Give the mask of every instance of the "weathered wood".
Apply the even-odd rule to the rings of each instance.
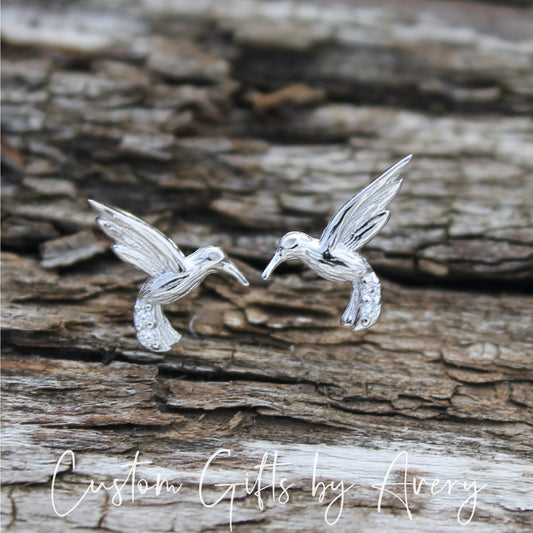
[[[529,2],[388,2],[202,1],[72,2],[68,7],[36,1],[4,2],[2,9],[2,195],[2,527],[7,531],[228,531],[230,520],[235,531],[457,531],[473,509],[469,532],[530,531],[532,526],[533,300],[533,163],[531,152],[533,99],[531,9]],[[409,152],[415,154],[387,227],[364,251],[383,281],[383,314],[375,328],[358,334],[338,325],[350,288],[318,279],[299,265],[283,265],[268,285],[259,278],[281,235],[292,228],[319,235],[327,219],[348,198],[389,165]],[[132,211],[169,234],[187,253],[205,244],[222,245],[252,282],[247,290],[227,278],[211,276],[193,296],[168,307],[168,317],[184,337],[168,355],[145,352],[136,341],[131,315],[136,293],[146,275],[114,257],[86,202],[88,196]],[[124,492],[122,503],[113,489],[88,495],[75,511],[61,518],[52,506],[52,484],[59,513],[74,505],[91,482],[124,480],[137,451],[141,462],[136,479],[183,484],[178,493]],[[254,493],[238,485],[231,517],[229,492],[216,507],[202,505],[198,485],[209,456],[223,447],[232,451],[206,470],[204,497],[212,503],[226,490],[216,484],[255,482],[263,455],[280,462],[276,488]],[[390,483],[407,478],[462,482],[433,496],[427,485],[417,494],[389,485],[378,510],[379,490],[394,459],[399,458]],[[318,479],[330,485],[322,502],[312,485],[315,453]],[[343,480],[347,489],[338,523],[328,526],[340,511],[339,499],[327,510]],[[463,480],[481,487],[474,509],[468,495]],[[293,483],[282,505],[281,477]],[[76,454],[74,470],[69,456],[57,464],[66,449]],[[272,481],[272,466],[265,466],[263,485]]]

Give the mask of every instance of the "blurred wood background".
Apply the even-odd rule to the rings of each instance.
[[[198,498],[199,477],[209,456],[221,447],[232,450],[232,458],[220,458],[205,476],[205,498],[212,502],[223,493],[217,483],[242,482],[266,454],[278,453],[292,487],[286,506],[265,492],[265,509],[240,487],[233,509],[233,531],[530,531],[533,526],[532,412],[533,302],[533,9],[531,1],[267,1],[165,0],[48,2],[24,0],[2,2],[2,525],[5,531],[229,531],[229,499],[207,509]],[[319,279],[300,265],[284,264],[267,284],[259,276],[284,231],[299,229],[317,236],[340,204],[408,152],[415,154],[388,225],[364,250],[383,283],[383,314],[375,328],[358,334],[338,325],[350,288]],[[137,291],[145,275],[114,257],[85,200],[89,197],[127,209],[165,231],[187,253],[207,243],[222,246],[252,281],[248,291],[227,278],[210,276],[194,296],[167,308],[170,321],[185,337],[166,355],[147,353],[137,344],[131,314]],[[401,451],[409,453],[409,475],[483,483],[468,530],[456,518],[467,492],[410,494],[411,521],[404,503],[387,492],[378,513],[378,489],[390,464]],[[114,506],[112,491],[92,494],[69,516],[58,517],[51,504],[52,475],[62,451],[76,453],[76,469],[62,462],[55,485],[58,510],[72,506],[91,482],[126,478],[124,464],[140,453],[139,476],[154,484],[158,475],[183,486],[178,495],[150,493]],[[328,527],[325,516],[333,490],[320,502],[312,490],[313,460],[317,451],[320,480],[355,483],[345,498],[339,522]]]

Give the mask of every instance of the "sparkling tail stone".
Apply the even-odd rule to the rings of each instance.
[[[377,321],[380,315],[381,309],[381,288],[379,280],[374,272],[369,272],[358,282],[353,283],[350,301],[341,319],[341,323],[350,327],[355,331],[362,330],[373,326]]]
[[[359,286],[360,300],[361,300],[360,309],[357,326],[352,329],[362,329],[371,327],[376,323],[380,315],[381,309],[381,288],[379,280],[374,272],[371,272],[364,276]]]
[[[174,330],[162,312],[160,305],[154,304],[141,300],[137,300],[134,309],[134,322],[139,342],[147,349],[156,352],[165,352],[170,350],[171,346],[179,341],[181,336],[178,332]]]

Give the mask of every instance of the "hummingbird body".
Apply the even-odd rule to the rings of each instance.
[[[148,299],[155,303],[166,305],[184,297],[196,289],[208,275],[215,273],[220,270],[219,261],[223,260],[225,256],[218,248],[210,246],[199,249],[190,255],[183,258],[183,265],[185,270],[182,272],[173,272],[167,271],[156,277],[148,278],[139,291],[139,299]],[[207,259],[211,256],[214,259]]]
[[[310,237],[304,233],[298,232],[290,232],[286,236],[296,239],[299,245],[294,248],[288,250],[286,259],[298,259],[305,263],[321,277],[328,280],[340,282],[345,281],[353,281],[364,275],[367,271],[371,271],[369,264],[363,257],[343,247],[338,247],[332,251],[324,250],[323,246],[318,239]]]
[[[222,271],[234,276],[241,284],[248,286],[248,282],[242,273],[220,248],[212,246],[203,247],[188,256],[184,255],[174,242],[156,229],[140,219],[124,211],[107,206],[90,199],[89,204],[100,213],[97,220],[102,230],[116,242],[111,247],[118,257],[144,271],[150,276],[140,289],[134,308],[134,322],[139,342],[151,351],[166,352],[182,337],[171,325],[162,312],[162,306],[169,304],[185,296],[198,287],[207,275]]]
[[[411,156],[407,156],[391,167],[346,203],[335,215],[324,230],[319,240],[301,232],[290,232],[283,236],[272,259],[262,274],[263,278],[267,279],[277,266],[286,260],[295,259],[303,262],[323,278],[333,281],[352,281],[352,291],[349,303],[341,318],[341,324],[350,326],[355,331],[368,328],[377,322],[381,309],[381,289],[379,281],[369,264],[357,251],[376,235],[387,224],[390,214],[386,207],[399,191],[402,181],[399,177],[400,173],[410,161]]]

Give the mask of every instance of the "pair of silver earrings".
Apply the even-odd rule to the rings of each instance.
[[[402,182],[400,175],[411,159],[409,155],[396,163],[352,198],[335,214],[318,240],[302,232],[289,232],[281,238],[275,253],[262,275],[265,281],[280,263],[292,259],[301,260],[321,277],[334,281],[348,281],[352,283],[351,297],[340,322],[356,331],[371,327],[377,322],[381,309],[381,288],[379,280],[368,263],[357,251],[374,237],[386,224],[390,216],[387,206],[398,193]],[[99,214],[97,221],[104,232],[116,242],[111,247],[118,257],[145,272],[150,276],[140,289],[134,308],[134,322],[139,342],[146,348],[155,352],[166,352],[182,337],[171,325],[162,311],[162,306],[182,298],[198,287],[207,275],[220,271],[233,276],[244,286],[250,285],[244,275],[220,248],[213,246],[200,248],[188,256],[184,255],[175,243],[157,229],[129,213],[88,199],[90,204]]]

